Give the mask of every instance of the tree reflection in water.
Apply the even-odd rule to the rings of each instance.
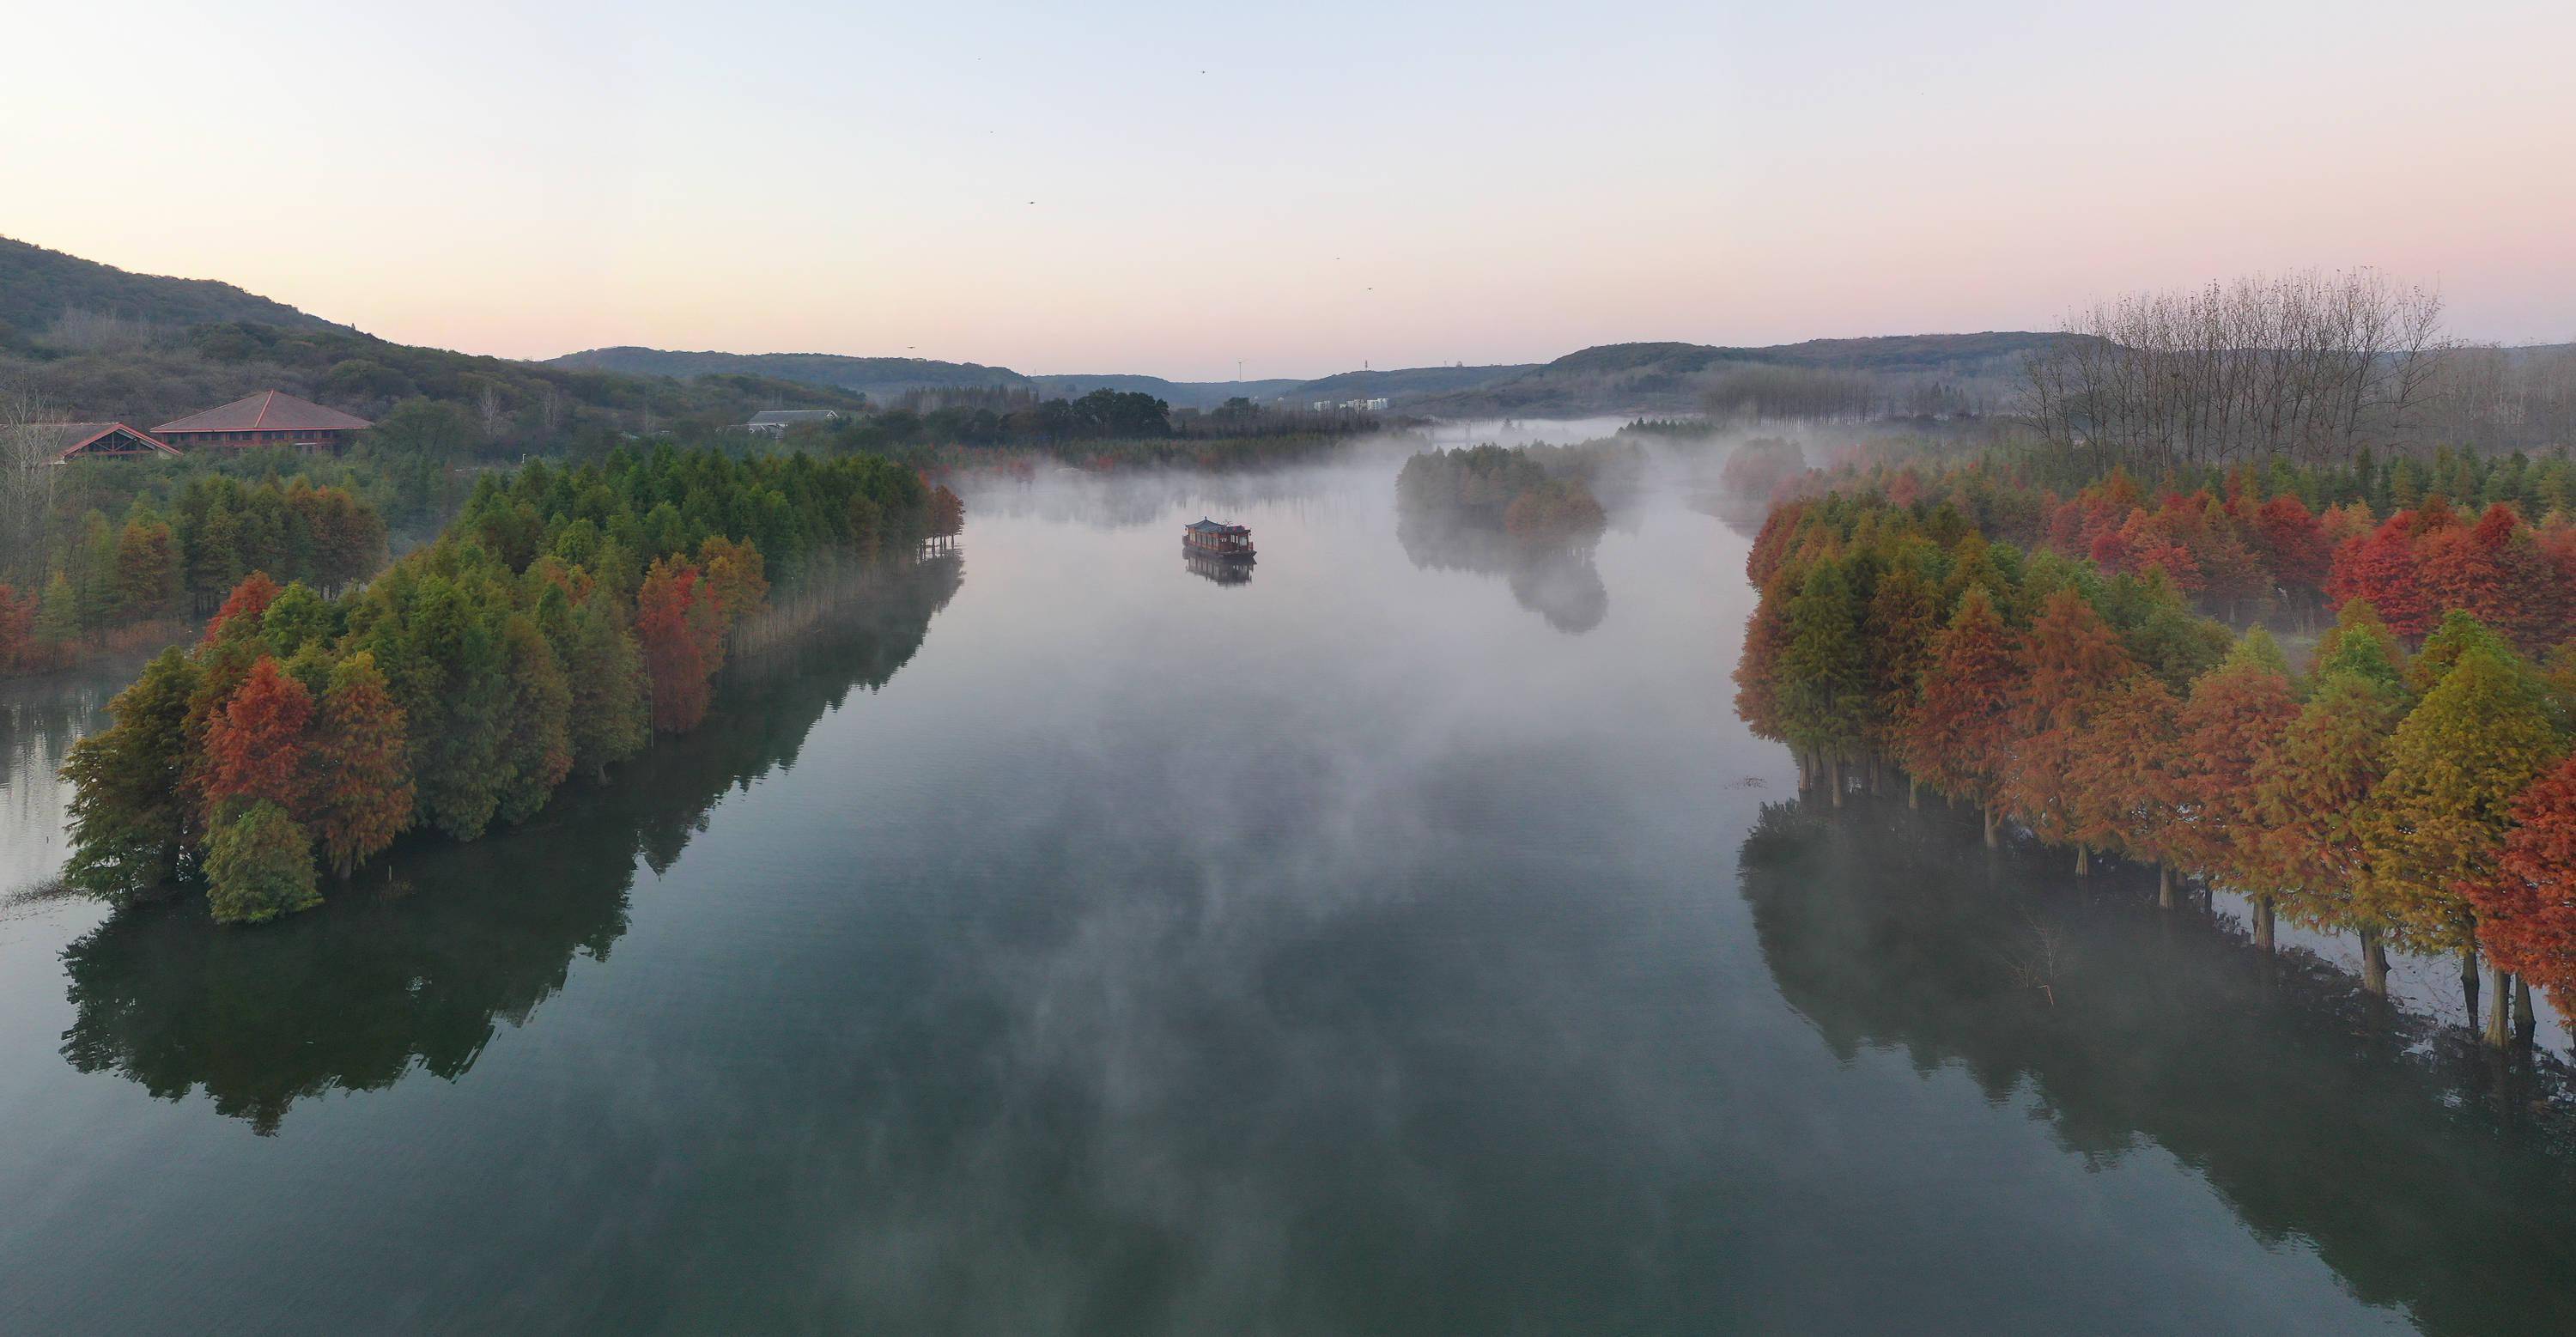
[[[1594,630],[1607,615],[1608,591],[1592,559],[1597,540],[1578,545],[1527,544],[1495,532],[1400,512],[1397,535],[1408,558],[1419,570],[1457,570],[1505,577],[1518,604],[1539,614],[1556,630],[1578,635]]]
[[[1846,1062],[1864,1048],[1904,1050],[1920,1070],[1958,1064],[1997,1102],[2025,1098],[2074,1155],[2105,1163],[2153,1143],[2197,1170],[2266,1244],[2305,1239],[2364,1302],[2402,1307],[2430,1331],[2576,1330],[2576,1115],[2566,1066],[2544,1056],[2501,1063],[2464,1031],[2391,1009],[2334,966],[2302,950],[2267,958],[2230,919],[2156,910],[2152,871],[2116,870],[2080,887],[2048,858],[1985,854],[1974,817],[1865,799],[1837,813],[1806,803],[1772,804],[1740,848],[1741,883],[1774,981]]]
[[[452,1080],[463,1077],[495,1033],[495,1018],[519,1025],[564,985],[577,955],[603,961],[627,926],[628,895],[639,859],[659,873],[675,862],[722,794],[792,763],[809,730],[856,686],[876,690],[910,659],[962,580],[962,556],[950,551],[888,578],[847,613],[788,646],[729,665],[716,710],[698,731],[663,739],[604,788],[571,784],[527,828],[464,846],[419,839],[397,850],[388,873],[366,873],[322,911],[251,931],[215,929],[197,899],[123,910],[64,952],[75,1019],[61,1052],[82,1072],[116,1072],[173,1101],[203,1086],[218,1111],[274,1133],[295,1101],[326,1092],[385,1089],[417,1069]]]

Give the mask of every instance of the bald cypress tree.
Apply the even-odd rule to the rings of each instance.
[[[1864,655],[1868,677],[1867,744],[1875,754],[1895,758],[1902,753],[1898,733],[1920,690],[1922,676],[1940,629],[1938,593],[1912,562],[1901,561],[1880,575],[1873,591],[1863,625]],[[1916,803],[1916,783],[1908,781],[1908,806]]]
[[[1783,730],[1791,746],[1819,759],[1835,806],[1842,804],[1841,762],[1862,740],[1869,706],[1868,681],[1856,601],[1839,563],[1817,561],[1788,610],[1789,639],[1781,654],[1778,692]]]
[[[313,772],[314,812],[311,831],[333,873],[346,879],[362,861],[385,849],[413,820],[415,801],[405,740],[405,716],[393,699],[372,654],[361,650],[333,667],[315,724],[308,763]]]
[[[1901,755],[1910,772],[1943,793],[1978,803],[1985,811],[1985,840],[1989,848],[1997,844],[1997,809],[2005,761],[2013,734],[2010,698],[2019,670],[2002,617],[1983,585],[1967,586],[1947,627],[1933,640],[1920,694],[1898,728]]]
[[[2478,931],[2496,966],[2547,990],[2563,1016],[2576,1018],[2576,757],[2571,757],[2537,780],[2515,800],[2512,826],[2499,857],[2496,877],[2467,886],[2470,903],[2479,920]],[[2505,1036],[2492,1030],[2489,1038],[2501,1042]]]
[[[2089,874],[2089,845],[2100,823],[2075,775],[2075,763],[2089,744],[2093,719],[2127,678],[2143,671],[2122,647],[2115,633],[2075,588],[2067,586],[2047,596],[2031,628],[2021,660],[2022,678],[2012,704],[2015,732],[2012,757],[2004,772],[2005,803],[2045,841],[2074,846],[2077,875]]]
[[[2254,895],[2257,937],[2267,949],[2271,944],[2274,899],[2259,858],[2259,838],[2263,825],[2254,774],[2278,749],[2299,708],[2278,647],[2259,626],[2242,637],[2225,662],[2195,682],[2178,716],[2174,780],[2181,819],[2174,824],[2169,847],[2184,865],[2239,885]]]
[[[2471,647],[2397,729],[2390,743],[2388,770],[2359,818],[2359,835],[2369,871],[2360,900],[2365,915],[2389,924],[2401,943],[2425,951],[2457,951],[2462,959],[2464,989],[2475,1012],[2476,976],[2475,912],[2465,888],[2497,877],[2497,859],[2511,824],[2513,803],[2528,785],[2563,756],[2566,747],[2547,694],[2532,669],[2510,653],[2484,644]]]
[[[119,900],[174,877],[194,818],[185,784],[191,749],[185,726],[198,678],[197,666],[175,646],[155,658],[137,680],[109,703],[114,725],[75,744],[62,772],[76,787],[69,805],[71,853],[65,876],[72,885],[99,896]]]

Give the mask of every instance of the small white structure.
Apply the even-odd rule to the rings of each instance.
[[[781,435],[791,426],[807,423],[824,424],[838,421],[841,415],[837,411],[828,409],[807,410],[773,410],[756,413],[745,425],[745,430],[758,434]]]

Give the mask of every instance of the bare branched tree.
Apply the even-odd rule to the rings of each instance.
[[[45,531],[50,520],[59,470],[55,458],[58,434],[40,429],[52,416],[35,390],[22,384],[0,383],[0,579],[10,579],[22,588],[35,589],[44,573]]]
[[[2222,464],[2284,454],[2304,460],[2343,460],[2363,448],[2402,449],[2419,443],[2434,405],[2437,379],[2454,344],[2443,335],[2441,296],[2365,269],[2328,275],[2311,271],[2185,290],[2132,294],[2072,315],[2065,328],[2073,336],[2028,363],[2024,412],[2060,444],[2089,447],[2151,470],[2182,464]]]

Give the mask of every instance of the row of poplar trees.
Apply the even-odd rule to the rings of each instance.
[[[507,480],[490,475],[441,538],[338,599],[255,572],[234,590],[194,648],[166,650],[113,703],[114,726],[77,744],[64,769],[75,785],[69,882],[116,899],[165,883],[202,883],[217,921],[255,923],[321,903],[324,872],[343,880],[416,827],[464,841],[535,815],[571,775],[597,777],[646,748],[654,732],[683,733],[703,720],[733,627],[763,608],[773,578],[795,580],[888,552],[909,554],[931,527],[931,494],[915,473],[874,457],[746,459],[665,449],[569,470],[534,463]]]
[[[2457,955],[2474,1018],[2482,948],[2494,971],[2486,1034],[2497,1045],[2528,1025],[2530,985],[2547,986],[2563,1011],[2576,1001],[2576,644],[2532,656],[2468,611],[2445,610],[2414,645],[2364,597],[2344,597],[2306,672],[2295,674],[2264,629],[2238,634],[2191,611],[2160,571],[2106,573],[2089,561],[1987,540],[1947,505],[1899,504],[1878,492],[1840,493],[1776,510],[1748,570],[1761,595],[1736,674],[1738,710],[1759,734],[1786,742],[1839,805],[1850,767],[1874,780],[1887,771],[1984,810],[1989,845],[2009,822],[2068,850],[2080,876],[2099,852],[2159,864],[2168,906],[2177,875],[2200,877],[2251,898],[2258,946],[2271,950],[2276,916],[2361,939],[2366,988],[2384,995],[2389,948]]]

